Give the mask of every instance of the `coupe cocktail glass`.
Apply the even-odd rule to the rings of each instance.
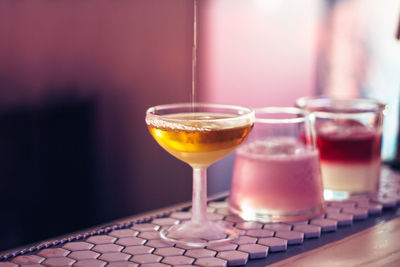
[[[294,221],[307,219],[318,215],[324,212],[323,186],[321,176],[319,157],[315,142],[315,134],[313,117],[309,112],[290,107],[268,107],[255,110],[256,119],[253,130],[245,142],[237,149],[236,153],[229,204],[230,210],[246,220],[267,222],[272,221]]]
[[[336,99],[324,97],[305,97],[297,100],[297,107],[311,111],[316,117],[316,122],[317,142],[320,153],[321,163],[322,177],[325,189],[324,194],[326,200],[339,200],[346,199],[352,196],[362,195],[376,193],[378,189],[381,165],[381,151],[382,129],[384,114],[386,106],[374,100],[368,99]]]
[[[146,113],[146,124],[151,134],[161,147],[177,158],[190,165],[193,169],[193,184],[192,217],[190,221],[181,223],[160,231],[161,239],[175,243],[197,247],[228,242],[238,237],[239,233],[236,229],[221,222],[208,221],[207,216],[207,198],[206,171],[208,166],[221,159],[233,151],[246,137],[252,129],[254,122],[254,112],[247,108],[235,106],[200,103],[181,103],[155,106],[148,109]]]

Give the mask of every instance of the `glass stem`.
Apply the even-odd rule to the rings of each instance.
[[[207,221],[207,168],[193,168],[193,185],[192,208],[192,222],[201,223]]]

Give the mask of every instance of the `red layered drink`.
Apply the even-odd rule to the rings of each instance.
[[[379,178],[381,162],[381,146],[383,117],[385,106],[377,101],[366,99],[342,99],[316,98],[302,98],[297,101],[297,105],[314,113],[316,120],[317,144],[320,154],[322,177],[325,191],[324,193],[325,199],[344,199],[353,195],[357,195],[373,193],[377,191],[379,186]]]
[[[377,190],[379,182],[381,141],[382,133],[374,129],[368,128],[362,124],[350,119],[341,120],[321,122],[317,124],[317,143],[320,153],[321,168],[324,186],[325,189],[334,191],[345,192],[351,195],[373,192]]]

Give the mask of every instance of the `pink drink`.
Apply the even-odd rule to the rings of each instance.
[[[245,144],[237,150],[230,199],[230,206],[231,210],[247,220],[278,221],[298,220],[308,218],[321,213],[324,208],[323,193],[318,152],[316,149],[310,148],[293,138],[273,138],[265,140],[260,140]]]

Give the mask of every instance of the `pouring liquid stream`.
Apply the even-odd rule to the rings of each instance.
[[[197,32],[198,12],[198,0],[194,0],[193,11],[194,12],[193,17],[193,36],[192,57],[192,83],[191,94],[192,112],[194,112],[194,106],[196,99],[196,93],[197,73]]]

